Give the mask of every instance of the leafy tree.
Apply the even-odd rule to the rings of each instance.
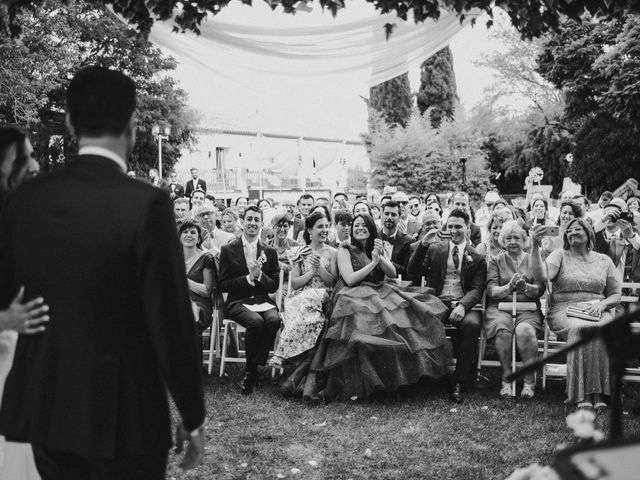
[[[498,26],[492,32],[492,37],[500,46],[498,51],[484,56],[475,64],[493,70],[497,81],[485,92],[486,100],[475,109],[473,117],[476,126],[486,139],[482,146],[488,156],[493,181],[501,193],[522,193],[525,178],[532,167],[539,166],[545,171],[545,183],[552,183],[555,194],[560,191],[566,171],[565,155],[572,150],[572,131],[561,121],[564,106],[562,92],[541,76],[537,69],[537,58],[542,50],[542,40],[524,41],[512,27]]]
[[[491,25],[494,6],[500,7],[507,13],[512,23],[524,38],[537,37],[544,33],[558,28],[564,16],[577,20],[586,12],[596,16],[623,18],[629,13],[640,12],[640,2],[633,0],[502,0],[496,1],[490,0],[366,0],[371,3],[382,13],[394,12],[401,18],[405,20],[412,16],[415,22],[439,18],[443,10],[453,10],[462,20],[469,14],[480,10],[489,14]],[[131,0],[105,0],[104,3],[112,6],[114,10],[144,32],[149,31],[154,19],[166,20],[173,17],[177,29],[199,32],[199,26],[208,14],[218,14],[231,0],[197,0],[186,2],[179,0],[155,0],[151,1]],[[48,0],[12,0],[0,10],[0,29],[17,33],[20,28],[20,22],[17,18],[18,12]],[[296,0],[264,0],[274,9],[282,7],[285,12],[295,14],[300,3]],[[320,5],[334,15],[347,4],[342,0],[320,0]],[[387,25],[387,32],[392,31],[392,25]],[[301,0],[306,4],[312,0]],[[242,0],[250,4],[252,0]]]
[[[489,186],[489,172],[486,166],[486,159],[480,148],[482,138],[475,134],[470,125],[464,119],[444,120],[439,129],[432,128],[428,113],[423,116],[415,109],[406,127],[392,128],[384,124],[372,135],[370,158],[373,169],[371,181],[373,187],[381,188],[387,185],[399,186],[405,192],[422,194],[428,191],[450,191],[459,190],[461,183],[460,158],[466,158],[468,192],[472,194],[483,194]]]
[[[574,133],[574,159],[570,177],[586,186],[589,191],[613,190],[630,177],[640,178],[640,164],[637,153],[640,148],[640,116],[637,111],[640,91],[640,17],[633,15],[622,21],[592,21],[579,23],[570,20],[563,25],[559,33],[550,37],[539,59],[541,74],[565,93],[566,103],[563,120],[572,126]]]
[[[46,158],[45,167],[51,167],[60,163],[60,152],[73,155],[68,140],[61,137],[65,133],[64,124],[65,91],[74,72],[87,65],[96,64],[126,72],[136,83],[138,91],[137,119],[138,123],[137,143],[130,162],[136,171],[146,170],[157,163],[157,142],[151,133],[152,125],[170,126],[172,130],[169,140],[163,143],[163,167],[168,170],[180,156],[180,148],[194,143],[195,116],[186,108],[187,96],[166,73],[176,68],[175,60],[163,54],[144,37],[125,25],[100,3],[77,0],[60,1],[48,0],[20,13],[21,36],[0,42],[0,56],[3,60],[0,64],[0,121],[18,123],[29,127],[35,140],[34,145],[40,158]]]
[[[456,82],[453,66],[453,55],[448,45],[424,61],[421,66],[421,81],[420,88],[417,94],[417,104],[421,114],[430,109],[429,113],[432,126],[438,129],[443,119],[452,119],[458,102]]]
[[[392,79],[370,88],[370,97],[368,103],[369,109],[379,112],[386,123],[392,126],[400,125],[405,126],[411,114],[412,102],[412,96],[408,74],[408,72]]]

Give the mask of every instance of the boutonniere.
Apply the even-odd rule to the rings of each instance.
[[[267,258],[264,251],[263,250],[257,260],[261,267],[264,263],[266,263],[267,259]]]
[[[473,259],[468,253],[465,258],[466,260],[466,262],[473,262]]]

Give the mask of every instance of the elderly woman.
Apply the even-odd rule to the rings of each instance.
[[[179,228],[179,238],[183,248],[190,298],[194,306],[194,312],[196,316],[196,331],[200,336],[212,323],[214,289],[217,285],[217,273],[213,254],[201,248],[203,240],[202,229],[198,223],[186,220]]]
[[[563,235],[563,249],[552,252],[543,263],[541,258],[540,249],[543,227],[534,227],[532,254],[534,273],[536,280],[552,282],[552,291],[547,316],[550,328],[562,339],[571,341],[579,339],[581,330],[590,328],[613,317],[615,308],[621,301],[621,287],[612,261],[608,256],[593,251],[595,240],[594,233],[590,226],[584,219],[576,218],[569,222]],[[567,355],[567,403],[574,404],[581,408],[606,408],[605,397],[610,395],[610,385],[609,362],[605,346],[600,339],[596,339]],[[579,307],[587,314],[592,316],[594,320],[587,320],[573,316],[568,311],[569,306]]]
[[[486,294],[489,301],[485,312],[484,327],[487,339],[495,338],[495,345],[502,368],[504,378],[511,373],[512,353],[512,341],[515,334],[517,347],[525,364],[534,361],[537,356],[537,334],[542,328],[542,317],[539,300],[545,289],[544,284],[533,280],[532,262],[531,255],[523,251],[528,242],[528,234],[519,222],[514,220],[504,223],[499,234],[499,242],[504,251],[492,257],[488,263]],[[537,308],[532,311],[518,311],[514,325],[510,312],[500,311],[497,306],[501,302],[511,302],[515,291],[517,302],[534,302]],[[535,373],[530,373],[524,380],[521,396],[525,398],[533,398],[535,389]],[[507,398],[512,396],[512,384],[503,380],[500,395]]]

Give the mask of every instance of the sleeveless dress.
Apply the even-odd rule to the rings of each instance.
[[[590,259],[585,261],[562,249],[554,251],[547,258],[546,262],[559,267],[558,274],[552,282],[552,294],[547,316],[550,328],[561,338],[571,342],[579,338],[580,330],[595,327],[595,322],[567,316],[567,307],[576,303],[592,300],[602,300],[616,291],[620,292],[620,284],[616,277],[615,267],[608,256],[594,252],[590,253]],[[567,354],[567,403],[576,403],[585,401],[586,395],[595,394],[610,395],[610,382],[609,361],[605,345],[602,340],[598,338]],[[614,310],[603,311],[600,323],[613,318]]]
[[[214,291],[211,296],[204,296],[194,292],[189,288],[190,299],[195,306],[194,311],[196,315],[196,330],[199,336],[211,325],[214,306],[214,298],[217,302],[219,296],[215,292],[217,285],[217,271],[214,258],[212,254],[208,252],[204,252],[194,262],[191,266],[187,265],[187,278],[199,283],[204,283],[204,270],[209,269],[213,271],[214,285]],[[220,311],[220,307],[216,310]]]
[[[340,278],[333,293],[333,307],[328,327],[311,369],[318,376],[317,391],[305,390],[305,396],[310,400],[321,398],[337,399],[366,398],[379,391],[391,393],[404,386],[415,384],[424,377],[439,378],[449,373],[449,366],[452,358],[450,344],[446,338],[443,322],[449,311],[438,298],[419,287],[401,287],[394,283],[385,282],[384,272],[377,266],[366,278],[357,285],[350,287]],[[348,246],[354,271],[358,270],[370,263],[369,259],[356,248]]]
[[[328,289],[322,280],[319,274],[315,274],[308,283],[299,289],[294,291],[285,300],[285,305],[282,313],[283,327],[275,355],[285,359],[292,358],[314,348],[326,322],[323,306],[326,302]],[[309,257],[307,256],[299,262],[302,275],[309,271]],[[321,257],[321,261],[328,270],[331,260],[325,257]]]

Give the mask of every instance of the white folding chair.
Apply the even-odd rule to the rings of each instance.
[[[511,364],[512,372],[516,370],[516,336],[515,331],[518,312],[531,311],[535,311],[538,307],[535,302],[517,302],[517,292],[513,292],[512,298],[512,302],[500,302],[497,308],[501,311],[511,312],[511,314],[513,325],[513,330],[511,350],[512,357]],[[514,378],[511,384],[511,396],[515,401],[516,395],[516,383]]]

